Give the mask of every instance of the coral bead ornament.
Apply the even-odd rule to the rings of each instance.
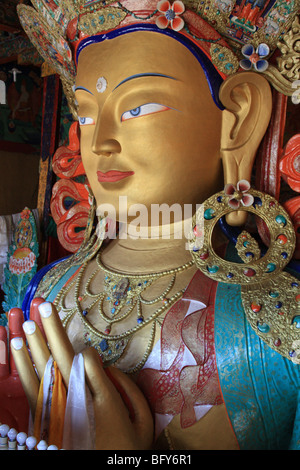
[[[260,304],[254,302],[251,304],[251,308],[254,313],[256,313],[260,312],[262,307],[261,306]]]

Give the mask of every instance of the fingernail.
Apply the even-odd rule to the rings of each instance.
[[[18,337],[11,339],[11,344],[14,349],[17,350],[21,349],[23,346],[23,339],[19,337]]]
[[[47,318],[51,316],[52,312],[52,304],[49,302],[45,302],[41,304],[40,304],[38,308],[39,310],[40,315],[44,318]]]
[[[36,329],[36,325],[34,321],[32,320],[27,320],[29,321],[25,321],[22,326],[25,333],[30,335],[34,333]]]

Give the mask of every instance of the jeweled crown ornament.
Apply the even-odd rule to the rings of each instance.
[[[300,0],[234,0],[223,1],[217,0],[187,0],[170,2],[165,0],[124,0],[120,1],[108,0],[31,0],[33,7],[19,4],[18,11],[21,23],[32,42],[46,62],[60,75],[69,104],[75,117],[77,112],[74,103],[73,87],[76,73],[76,54],[80,48],[80,43],[86,38],[115,31],[124,32],[123,28],[143,29],[147,27],[165,34],[172,35],[178,39],[187,38],[205,54],[223,79],[234,73],[251,69],[263,74],[277,90],[287,95],[293,95],[293,82],[299,79],[300,60],[297,46],[300,36],[299,20],[297,16],[300,5]]]

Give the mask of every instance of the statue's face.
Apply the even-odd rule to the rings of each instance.
[[[120,196],[126,196],[128,205],[143,204],[150,209],[150,204],[198,204],[221,187],[222,176],[220,156],[221,112],[214,103],[203,70],[194,56],[182,45],[172,38],[153,32],[136,32],[85,47],[79,56],[76,84],[76,97],[79,106],[78,113],[81,123],[81,154],[86,173],[98,205],[106,203],[114,205],[118,209]]]

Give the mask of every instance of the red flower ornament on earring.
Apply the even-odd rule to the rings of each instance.
[[[174,1],[172,5],[169,1],[163,0],[158,2],[157,7],[158,11],[163,14],[159,16],[156,21],[156,25],[161,29],[165,29],[169,26],[175,31],[180,31],[184,26],[184,21],[179,15],[183,14],[185,10],[185,7],[182,1],[177,1],[179,0]]]
[[[238,209],[241,205],[247,207],[251,206],[255,200],[251,194],[247,194],[250,188],[250,183],[246,180],[242,180],[238,182],[236,187],[232,184],[226,184],[224,188],[224,192],[227,197],[228,195],[228,205],[233,209]]]

